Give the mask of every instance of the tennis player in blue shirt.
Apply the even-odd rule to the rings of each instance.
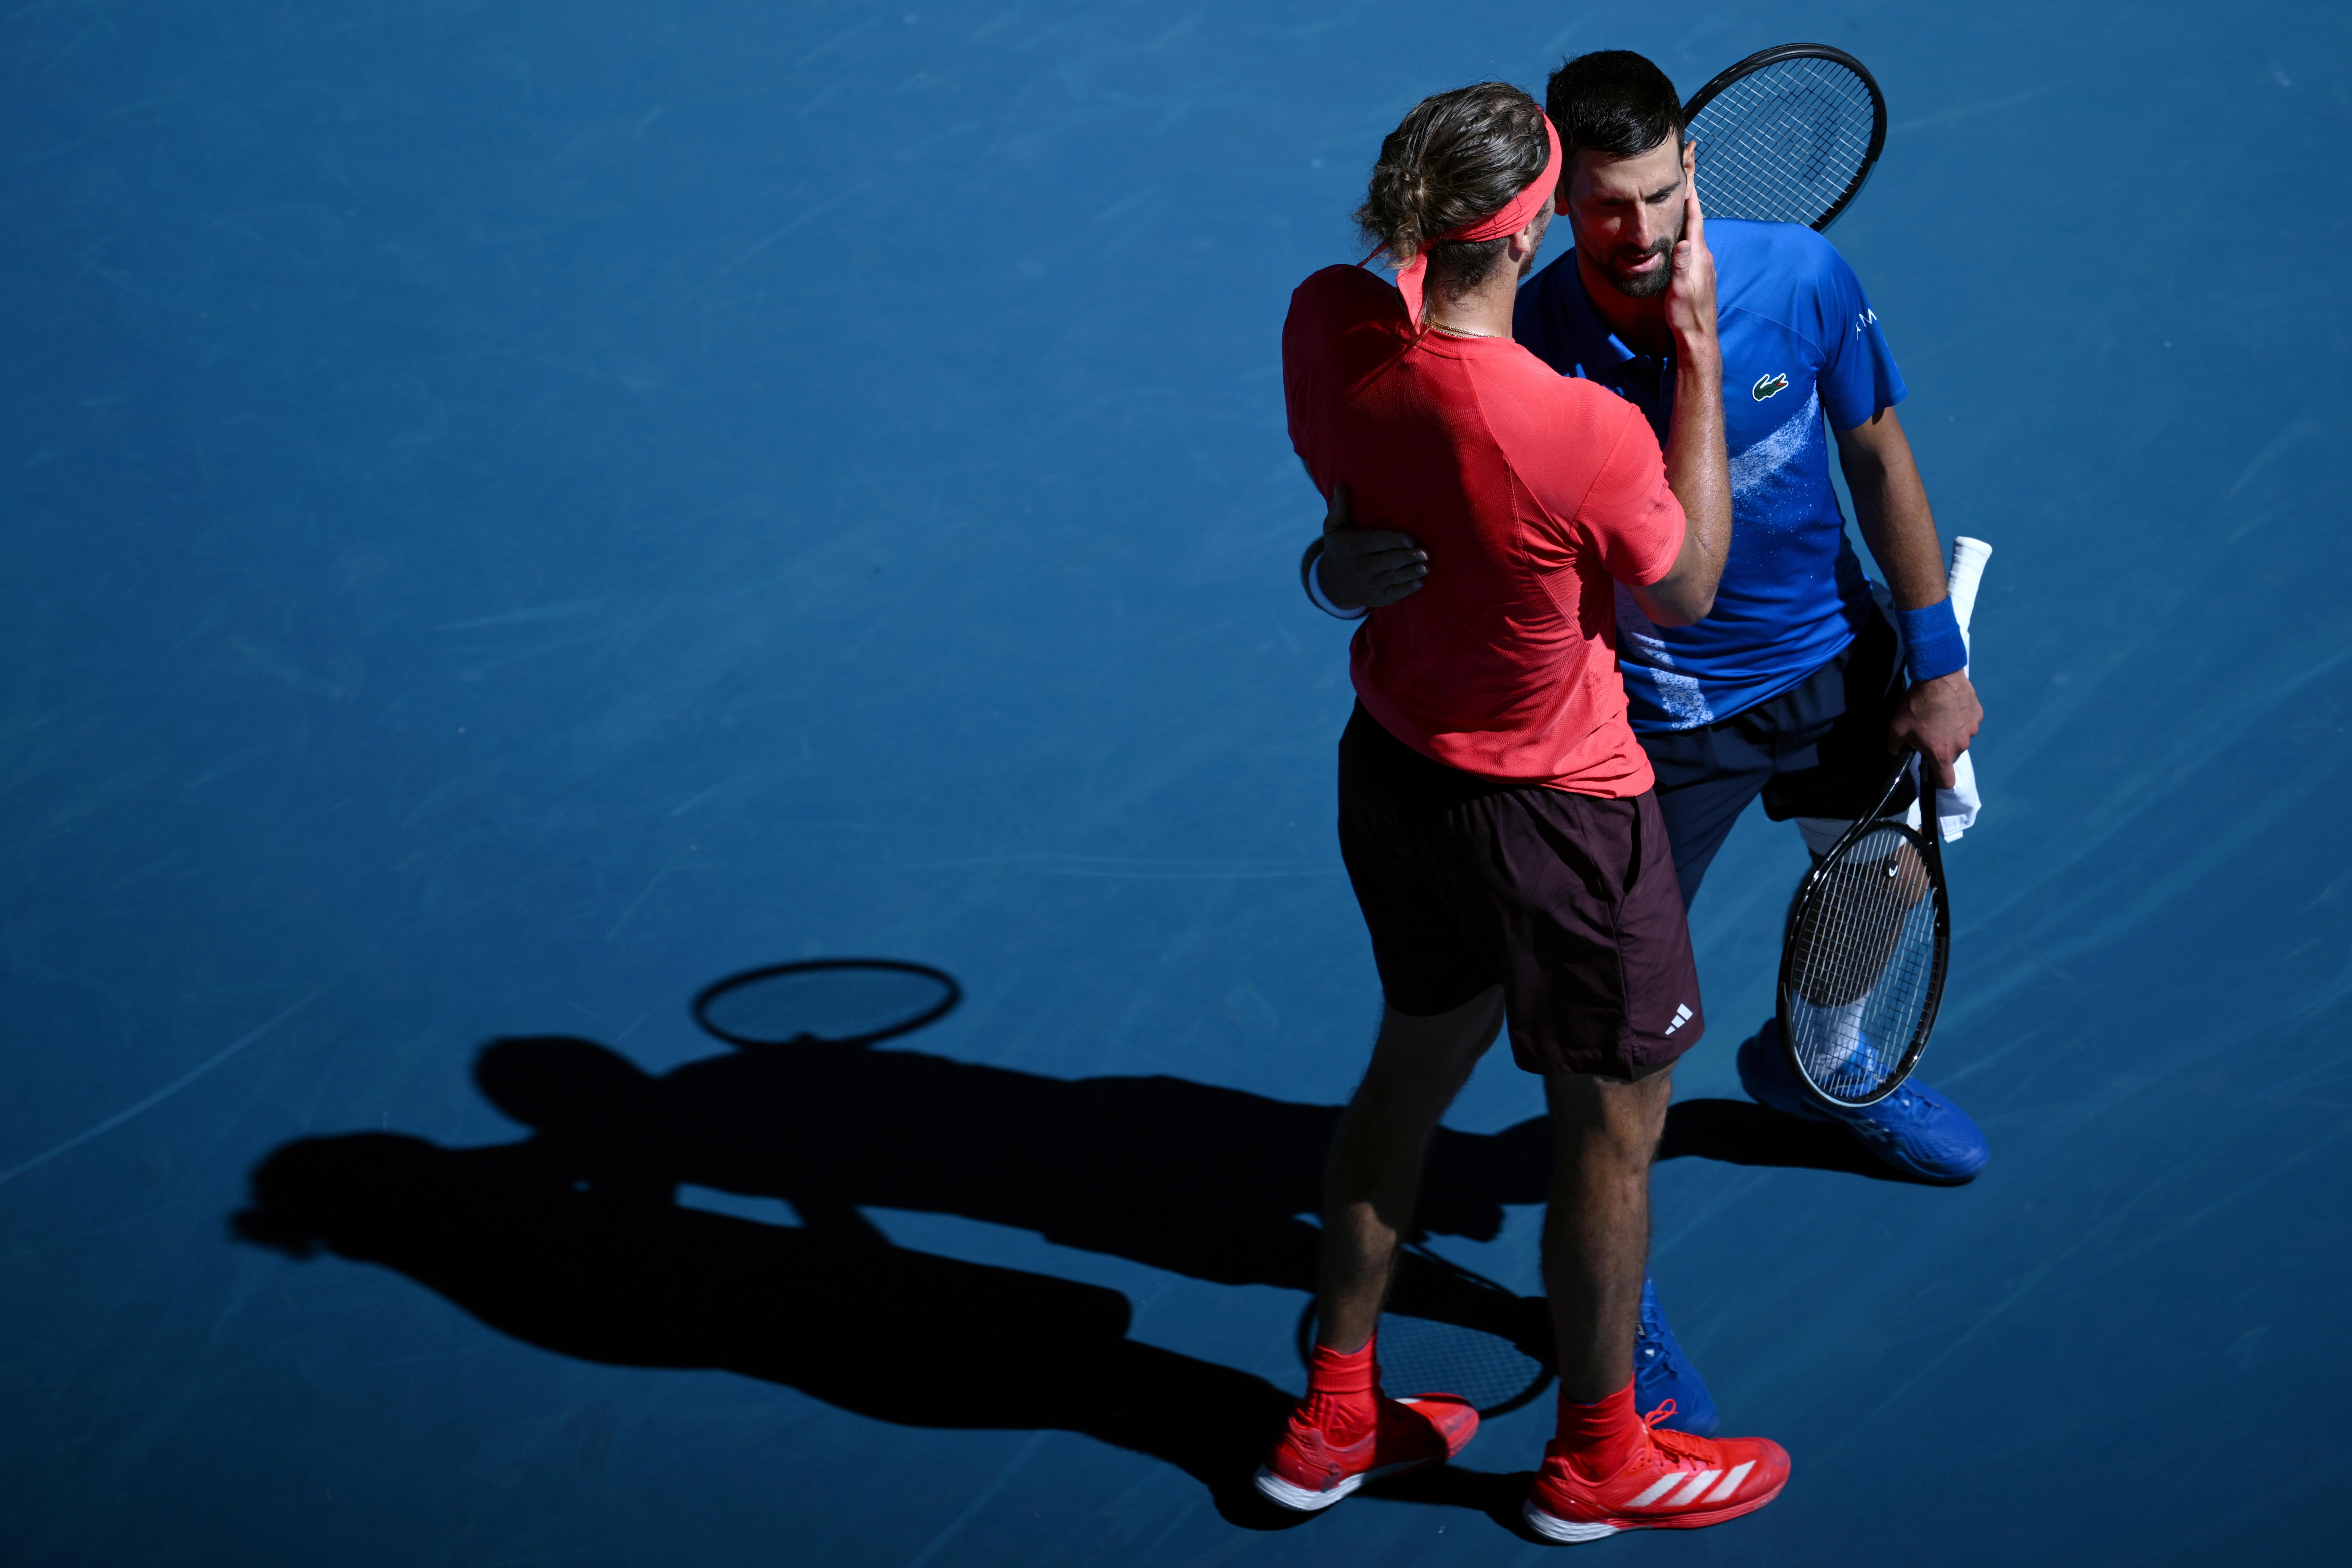
[[[1649,755],[1686,904],[1741,812],[1760,795],[1770,820],[1794,820],[1815,854],[1875,803],[1898,750],[1919,749],[1942,784],[1982,719],[1946,584],[1936,523],[1895,407],[1906,390],[1858,279],[1827,240],[1801,226],[1710,218],[1706,237],[1715,257],[1734,521],[1731,552],[1711,615],[1686,627],[1658,627],[1621,591],[1616,607],[1622,668],[1635,732]],[[1643,57],[1608,50],[1569,60],[1549,79],[1546,106],[1562,138],[1566,171],[1555,202],[1576,243],[1519,290],[1513,337],[1560,373],[1597,382],[1637,405],[1665,440],[1675,377],[1662,305],[1693,162],[1674,84]],[[1973,1177],[1989,1157],[1982,1131],[1955,1102],[1917,1079],[1874,1106],[1833,1114],[1882,1161],[1917,1178],[1955,1184]],[[1408,533],[1353,527],[1340,507],[1329,520],[1315,585],[1339,608],[1384,605],[1416,590],[1431,564]],[[1676,1426],[1709,1430],[1714,1409],[1644,1291],[1643,1395],[1676,1398]],[[1739,1078],[1754,1100],[1796,1117],[1832,1120],[1793,1079],[1769,1019],[1738,1048]],[[1848,541],[1827,466],[1832,441],[1891,603],[1882,610]]]

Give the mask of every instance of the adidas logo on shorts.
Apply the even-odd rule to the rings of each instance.
[[[1694,1016],[1693,1010],[1686,1005],[1678,1005],[1675,1017],[1664,1032],[1665,1036],[1670,1036]]]

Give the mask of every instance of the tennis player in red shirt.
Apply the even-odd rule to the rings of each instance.
[[[1351,646],[1358,705],[1339,747],[1342,853],[1368,926],[1387,1005],[1369,1068],[1337,1131],[1326,1175],[1318,1331],[1307,1391],[1256,1479],[1260,1491],[1286,1508],[1320,1510],[1377,1476],[1451,1458],[1475,1431],[1475,1411],[1442,1393],[1391,1400],[1380,1390],[1374,1333],[1436,1122],[1506,1021],[1516,1062],[1544,1079],[1558,1153],[1542,1250],[1560,1382],[1559,1424],[1526,1506],[1528,1523],[1549,1540],[1591,1541],[1622,1529],[1709,1525],[1763,1506],[1786,1482],[1788,1456],[1762,1438],[1712,1440],[1654,1427],[1634,1406],[1633,1355],[1647,1243],[1649,1170],[1669,1100],[1671,1065],[1705,1027],[1682,901],[1645,756],[1633,738],[1615,661],[1614,584],[1622,583],[1658,625],[1688,625],[1709,611],[1731,528],[1711,261],[1694,191],[1667,296],[1677,375],[1670,449],[1663,454],[1641,413],[1596,384],[1559,375],[1511,340],[1516,289],[1541,247],[1560,164],[1559,139],[1539,107],[1518,89],[1489,82],[1424,100],[1384,142],[1358,223],[1400,272],[1394,286],[1362,267],[1324,268],[1295,291],[1283,342],[1293,445],[1327,500],[1352,489],[1411,522],[1423,559],[1442,563],[1422,589],[1370,614]]]

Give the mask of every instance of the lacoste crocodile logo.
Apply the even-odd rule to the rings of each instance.
[[[1759,377],[1751,389],[1751,396],[1755,401],[1762,402],[1775,395],[1788,386],[1789,383],[1786,374],[1773,374]]]

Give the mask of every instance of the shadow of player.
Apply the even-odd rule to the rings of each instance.
[[[1318,1207],[1322,1156],[1340,1111],[1168,1077],[1056,1079],[909,1051],[807,1039],[702,1058],[656,1079],[607,1047],[572,1037],[536,1037],[493,1041],[477,1059],[476,1082],[500,1110],[536,1131],[545,1156],[601,1189],[664,1202],[680,1183],[786,1202],[809,1223],[842,1223],[866,1206],[954,1215],[1215,1283],[1314,1290],[1318,1228],[1304,1217]],[[1549,1177],[1549,1131],[1538,1118],[1495,1135],[1441,1130],[1433,1149],[1420,1217],[1422,1232],[1486,1241],[1500,1233],[1506,1205],[1541,1202]],[[1523,1325],[1496,1319],[1507,1293],[1417,1253],[1402,1268],[1391,1309],[1516,1337]]]
[[[842,1410],[923,1428],[1066,1429],[1167,1461],[1201,1481],[1229,1521],[1262,1529],[1292,1522],[1255,1497],[1248,1478],[1292,1398],[1259,1377],[1127,1339],[1130,1305],[1121,1293],[1090,1285],[896,1247],[862,1224],[775,1226],[583,1185],[534,1143],[454,1151],[400,1134],[367,1133],[297,1142],[273,1153],[253,1175],[253,1203],[234,1220],[241,1237],[301,1257],[320,1249],[399,1270],[501,1331],[541,1348],[603,1364],[724,1370],[797,1388]]]
[[[862,1215],[867,1206],[959,1215],[1210,1281],[1313,1290],[1321,1156],[1340,1111],[1166,1077],[1056,1079],[895,1048],[803,1037],[695,1060],[657,1078],[601,1044],[568,1036],[501,1038],[479,1053],[474,1077],[488,1099],[534,1134],[512,1145],[454,1150],[392,1133],[303,1140],[278,1149],[257,1168],[238,1234],[301,1256],[321,1248],[404,1272],[506,1333],[581,1359],[640,1366],[721,1368],[796,1387],[842,1408],[908,1426],[1073,1430],[1176,1464],[1208,1488],[1229,1520],[1261,1526],[1297,1521],[1259,1503],[1246,1480],[1291,1399],[1264,1379],[1127,1340],[1128,1300],[1111,1289],[894,1247]],[[1421,1231],[1485,1241],[1499,1234],[1506,1206],[1543,1201],[1551,1152],[1540,1116],[1490,1135],[1440,1130],[1426,1174]],[[1886,1173],[1840,1132],[1738,1102],[1698,1100],[1673,1107],[1660,1153]],[[1496,1335],[1548,1363],[1550,1331],[1542,1306],[1418,1251],[1404,1258],[1389,1310]],[[1511,1522],[1523,1483],[1459,1470],[1381,1488],[1382,1494],[1473,1508]],[[676,1205],[682,1184],[790,1203],[799,1226],[766,1226]]]
[[[812,1223],[876,1207],[948,1215],[1030,1231],[1051,1241],[1216,1283],[1314,1290],[1321,1166],[1340,1108],[1292,1102],[1169,1077],[1053,1078],[904,1050],[808,1039],[704,1058],[656,1079],[605,1047],[572,1037],[531,1037],[493,1041],[477,1060],[477,1084],[503,1112],[536,1131],[550,1154],[583,1180],[665,1200],[679,1183],[785,1201]],[[1549,1126],[1539,1116],[1489,1135],[1441,1127],[1433,1142],[1417,1215],[1419,1234],[1487,1242],[1500,1234],[1506,1208],[1544,1201],[1551,1160]],[[1898,1178],[1837,1128],[1728,1100],[1691,1100],[1672,1107],[1659,1153]],[[1513,1338],[1548,1362],[1548,1331],[1489,1284],[1418,1252],[1403,1258],[1389,1310]]]

